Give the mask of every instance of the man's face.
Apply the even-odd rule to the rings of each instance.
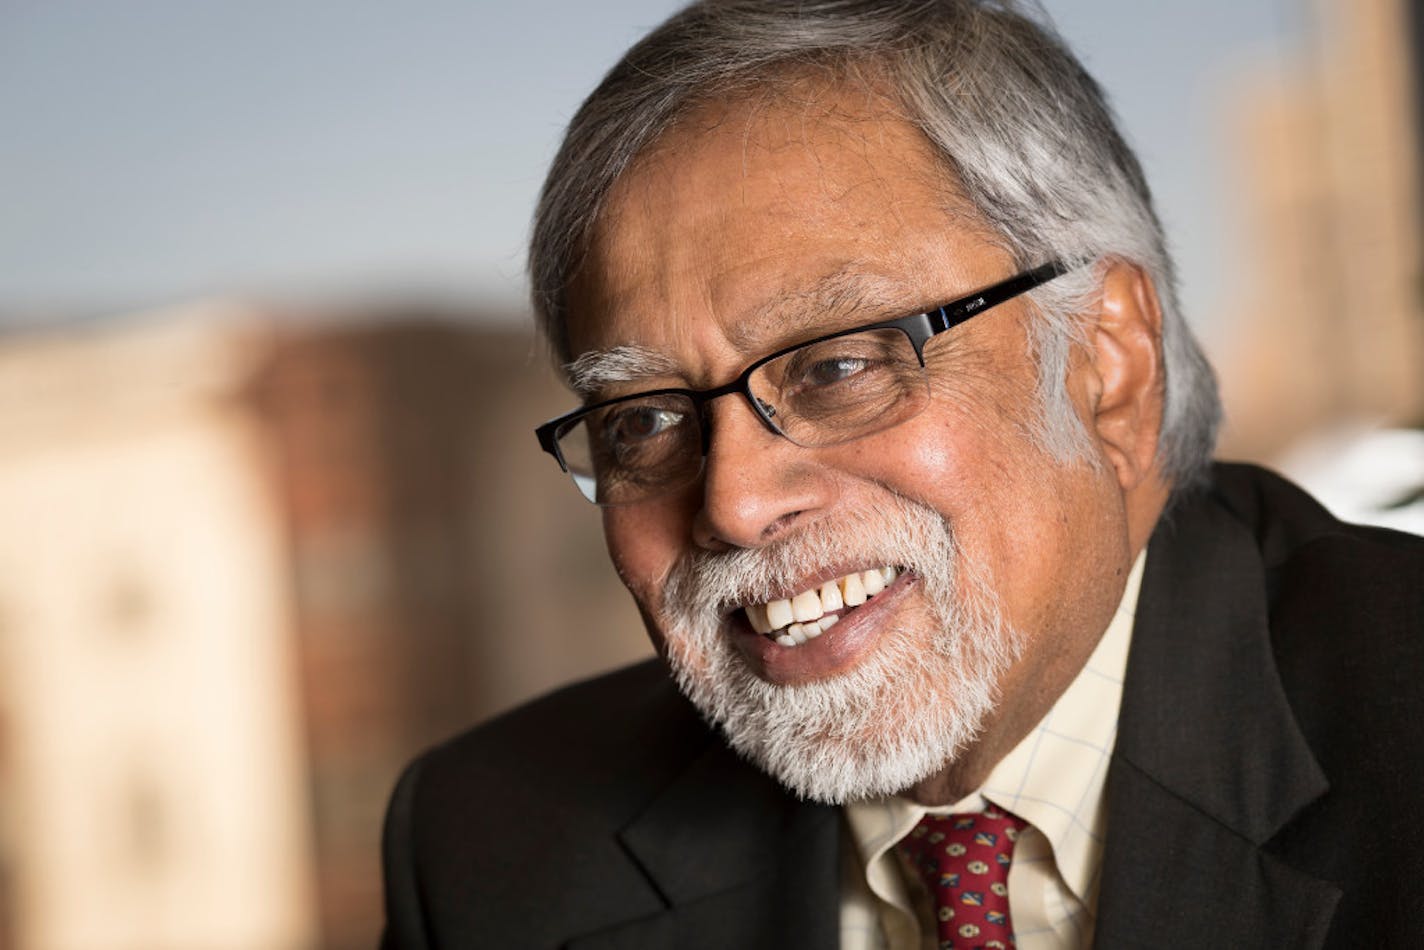
[[[804,795],[833,801],[904,790],[1033,725],[1087,655],[1114,608],[1129,558],[1121,495],[1108,465],[1051,460],[1027,435],[1037,411],[1035,369],[1026,347],[1030,305],[1020,297],[930,341],[926,352],[932,399],[922,414],[893,428],[842,445],[808,450],[770,433],[735,394],[711,404],[711,442],[702,480],[675,494],[603,512],[609,552],[685,690],[741,750]],[[663,386],[703,388],[726,383],[760,355],[835,330],[926,309],[1011,276],[1016,265],[966,210],[920,136],[869,92],[803,88],[776,103],[705,108],[666,136],[615,187],[570,300],[570,338],[575,356],[632,344],[660,354],[657,373],[606,385],[599,398]],[[769,603],[817,590],[835,623],[797,646],[756,633]],[[862,605],[831,607],[875,577],[894,577]],[[1069,376],[1082,421],[1091,430],[1089,399]]]

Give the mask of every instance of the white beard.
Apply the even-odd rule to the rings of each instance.
[[[996,597],[962,559],[947,522],[933,509],[898,498],[872,512],[850,512],[831,525],[816,524],[766,548],[717,553],[698,551],[679,560],[669,575],[657,620],[666,638],[668,659],[680,688],[739,752],[801,796],[828,803],[880,797],[908,789],[956,760],[976,737],[997,698],[997,682],[1018,655],[1021,638],[1003,623]],[[790,686],[771,684],[754,675],[722,626],[730,608],[769,600],[783,582],[814,576],[828,565],[848,563],[861,568],[896,566],[918,575],[920,585],[897,606],[896,626],[882,633],[870,656],[850,671],[825,680]]]

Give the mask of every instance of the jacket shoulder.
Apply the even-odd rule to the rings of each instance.
[[[1267,570],[1281,567],[1314,542],[1332,542],[1341,546],[1338,550],[1371,557],[1385,566],[1418,573],[1424,563],[1424,537],[1385,528],[1348,523],[1338,519],[1303,489],[1271,471],[1249,464],[1217,463],[1213,468],[1213,478],[1209,490],[1213,498],[1253,532]]]
[[[1288,640],[1312,639],[1362,649],[1368,646],[1378,660],[1380,650],[1399,649],[1405,657],[1418,659],[1424,644],[1424,538],[1388,529],[1341,522],[1304,491],[1280,477],[1251,465],[1218,465],[1214,484],[1216,500],[1253,534],[1266,577],[1268,606],[1278,653]]]
[[[716,737],[675,689],[663,663],[656,659],[565,688],[489,721],[423,753],[405,770],[391,799],[383,840],[387,927],[383,947],[552,945],[571,929],[660,910],[664,903],[649,880],[623,850],[618,835]],[[559,880],[580,882],[578,889],[564,888],[554,901]]]
[[[573,809],[617,820],[614,798],[627,797],[634,808],[640,795],[657,788],[714,736],[688,702],[677,692],[662,661],[651,660],[563,688],[507,712],[425,752],[410,768],[419,773],[420,811],[443,823],[477,808],[529,813],[538,808]]]
[[[1424,538],[1392,530],[1340,522],[1302,490],[1276,475],[1250,466],[1218,466],[1217,499],[1254,534],[1264,572],[1273,651],[1284,684],[1299,714],[1325,730],[1330,725],[1320,710],[1379,727],[1405,712],[1424,715]]]

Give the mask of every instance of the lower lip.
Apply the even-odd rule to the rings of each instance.
[[[840,620],[827,631],[799,646],[785,647],[751,629],[743,612],[738,611],[734,619],[733,642],[760,678],[779,685],[793,685],[833,677],[852,669],[874,650],[888,618],[908,591],[918,584],[918,576],[903,572],[891,585],[861,605],[843,612]]]

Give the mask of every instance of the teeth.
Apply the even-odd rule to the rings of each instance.
[[[775,639],[778,644],[788,647],[801,645],[811,639],[818,637],[840,620],[838,616],[833,615],[824,617],[819,620],[802,623],[793,623],[789,626]]]
[[[820,635],[841,619],[834,611],[861,605],[893,583],[900,572],[889,566],[850,574],[838,580],[825,583],[821,587],[804,591],[789,599],[783,598],[763,604],[752,604],[745,607],[748,623],[760,635],[774,635],[775,641],[783,646],[797,646]]]
[[[868,597],[860,574],[851,574],[842,579],[842,590],[845,606],[858,606],[864,603]]]
[[[791,601],[791,605],[795,621],[800,622],[813,621],[819,619],[823,613],[821,598],[815,590],[810,590],[800,593]]]
[[[795,619],[791,602],[787,598],[769,602],[766,606],[767,622],[773,631],[787,626],[792,623]]]

